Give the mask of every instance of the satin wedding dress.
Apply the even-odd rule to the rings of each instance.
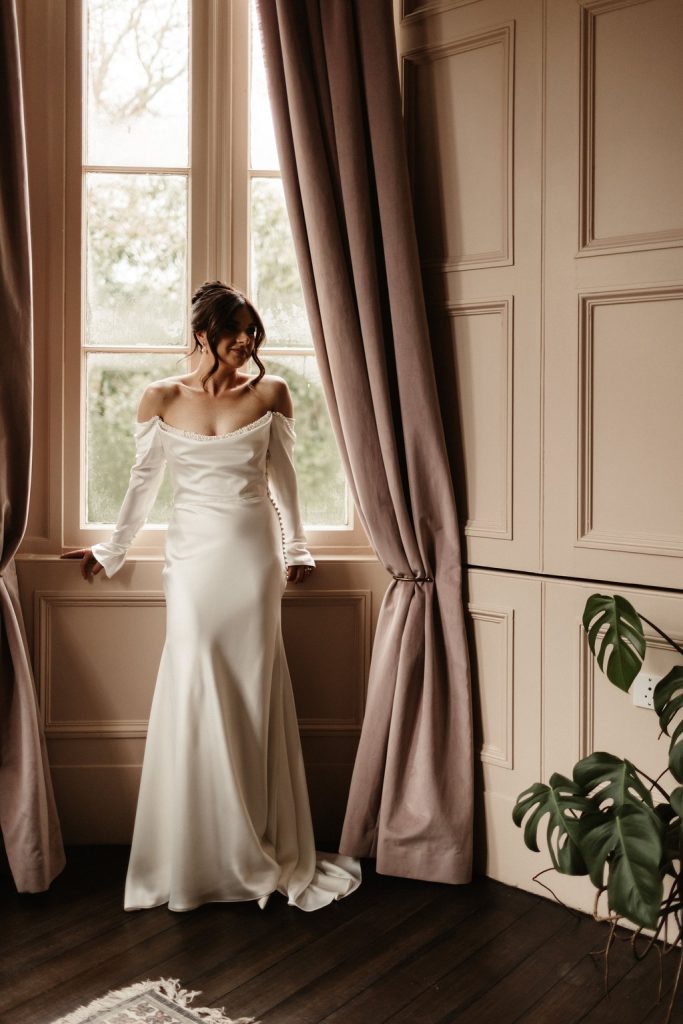
[[[286,564],[314,564],[301,523],[293,459],[294,421],[270,410],[251,424],[221,436],[202,435],[175,428],[157,416],[135,424],[136,458],[111,541],[93,545],[92,551],[109,578],[123,565],[129,545],[147,518],[168,464],[173,486],[173,508],[166,538],[163,583],[166,602],[166,633],[151,708],[124,897],[124,910],[135,910],[168,903],[169,910],[184,911],[212,901],[258,900],[262,910],[273,891],[283,893],[289,904],[310,912],[352,893],[361,883],[360,863],[355,857],[316,851],[293,693],[281,634],[281,602],[286,583]]]

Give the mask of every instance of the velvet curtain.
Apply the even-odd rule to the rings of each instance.
[[[32,454],[33,360],[31,261],[25,141],[15,0],[0,3],[0,483],[0,822],[8,861],[18,892],[43,892],[66,864],[61,833],[55,806],[45,742],[41,726],[20,601],[14,557],[26,530]]]
[[[358,515],[380,560],[392,576],[380,612],[371,661],[368,696],[340,845],[341,853],[375,857],[379,873],[454,883],[470,881],[472,857],[473,761],[470,673],[461,585],[461,559],[457,514],[436,387],[407,168],[391,0],[256,0],[283,183],[312,334],[330,415]]]

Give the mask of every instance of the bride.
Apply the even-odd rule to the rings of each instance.
[[[67,552],[60,557],[80,559],[82,577],[89,580],[103,570],[109,578],[123,566],[129,545],[147,518],[168,465],[173,487],[173,507],[166,536],[163,582],[166,605],[166,633],[151,707],[124,896],[124,909],[133,910],[167,904],[170,910],[185,911],[211,901],[257,900],[262,910],[273,891],[283,893],[289,904],[310,912],[352,893],[361,883],[360,861],[346,855],[316,852],[293,692],[282,640],[281,599],[288,580],[299,585],[315,568],[301,521],[293,456],[295,438],[292,400],[285,380],[267,374],[257,354],[266,332],[251,302],[236,287],[208,281],[192,297],[192,334],[201,358],[193,372],[148,384],[140,400],[135,427],[136,457],[111,540]],[[255,377],[243,372],[251,357],[259,370]]]

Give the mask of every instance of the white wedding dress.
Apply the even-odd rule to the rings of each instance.
[[[174,428],[159,417],[135,424],[136,458],[111,541],[93,545],[92,551],[109,578],[123,565],[129,545],[149,515],[167,464],[173,481],[173,508],[166,539],[163,581],[166,604],[166,635],[151,707],[123,906],[132,911],[168,903],[169,910],[186,911],[210,901],[258,900],[261,909],[275,890],[285,895],[289,904],[310,912],[352,893],[361,883],[360,862],[354,857],[316,851],[293,693],[281,634],[281,603],[288,564],[314,564],[302,528],[293,460],[294,421],[270,410],[246,427],[215,437]]]

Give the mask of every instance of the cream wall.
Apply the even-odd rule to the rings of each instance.
[[[644,614],[680,642],[683,635],[683,423],[680,412],[683,360],[683,7],[679,0],[461,0],[424,3],[396,2],[405,113],[425,286],[429,300],[440,392],[465,535],[480,757],[477,844],[479,867],[494,878],[538,892],[531,876],[550,864],[549,857],[528,852],[510,814],[520,790],[558,770],[568,774],[577,759],[599,748],[628,757],[654,776],[666,765],[666,744],[657,741],[657,719],[609,684],[592,661],[580,624],[585,600],[594,592],[623,594]],[[591,910],[593,890],[582,881],[554,876],[549,884],[570,903]],[[649,636],[645,667],[662,676],[675,660],[657,636]]]

